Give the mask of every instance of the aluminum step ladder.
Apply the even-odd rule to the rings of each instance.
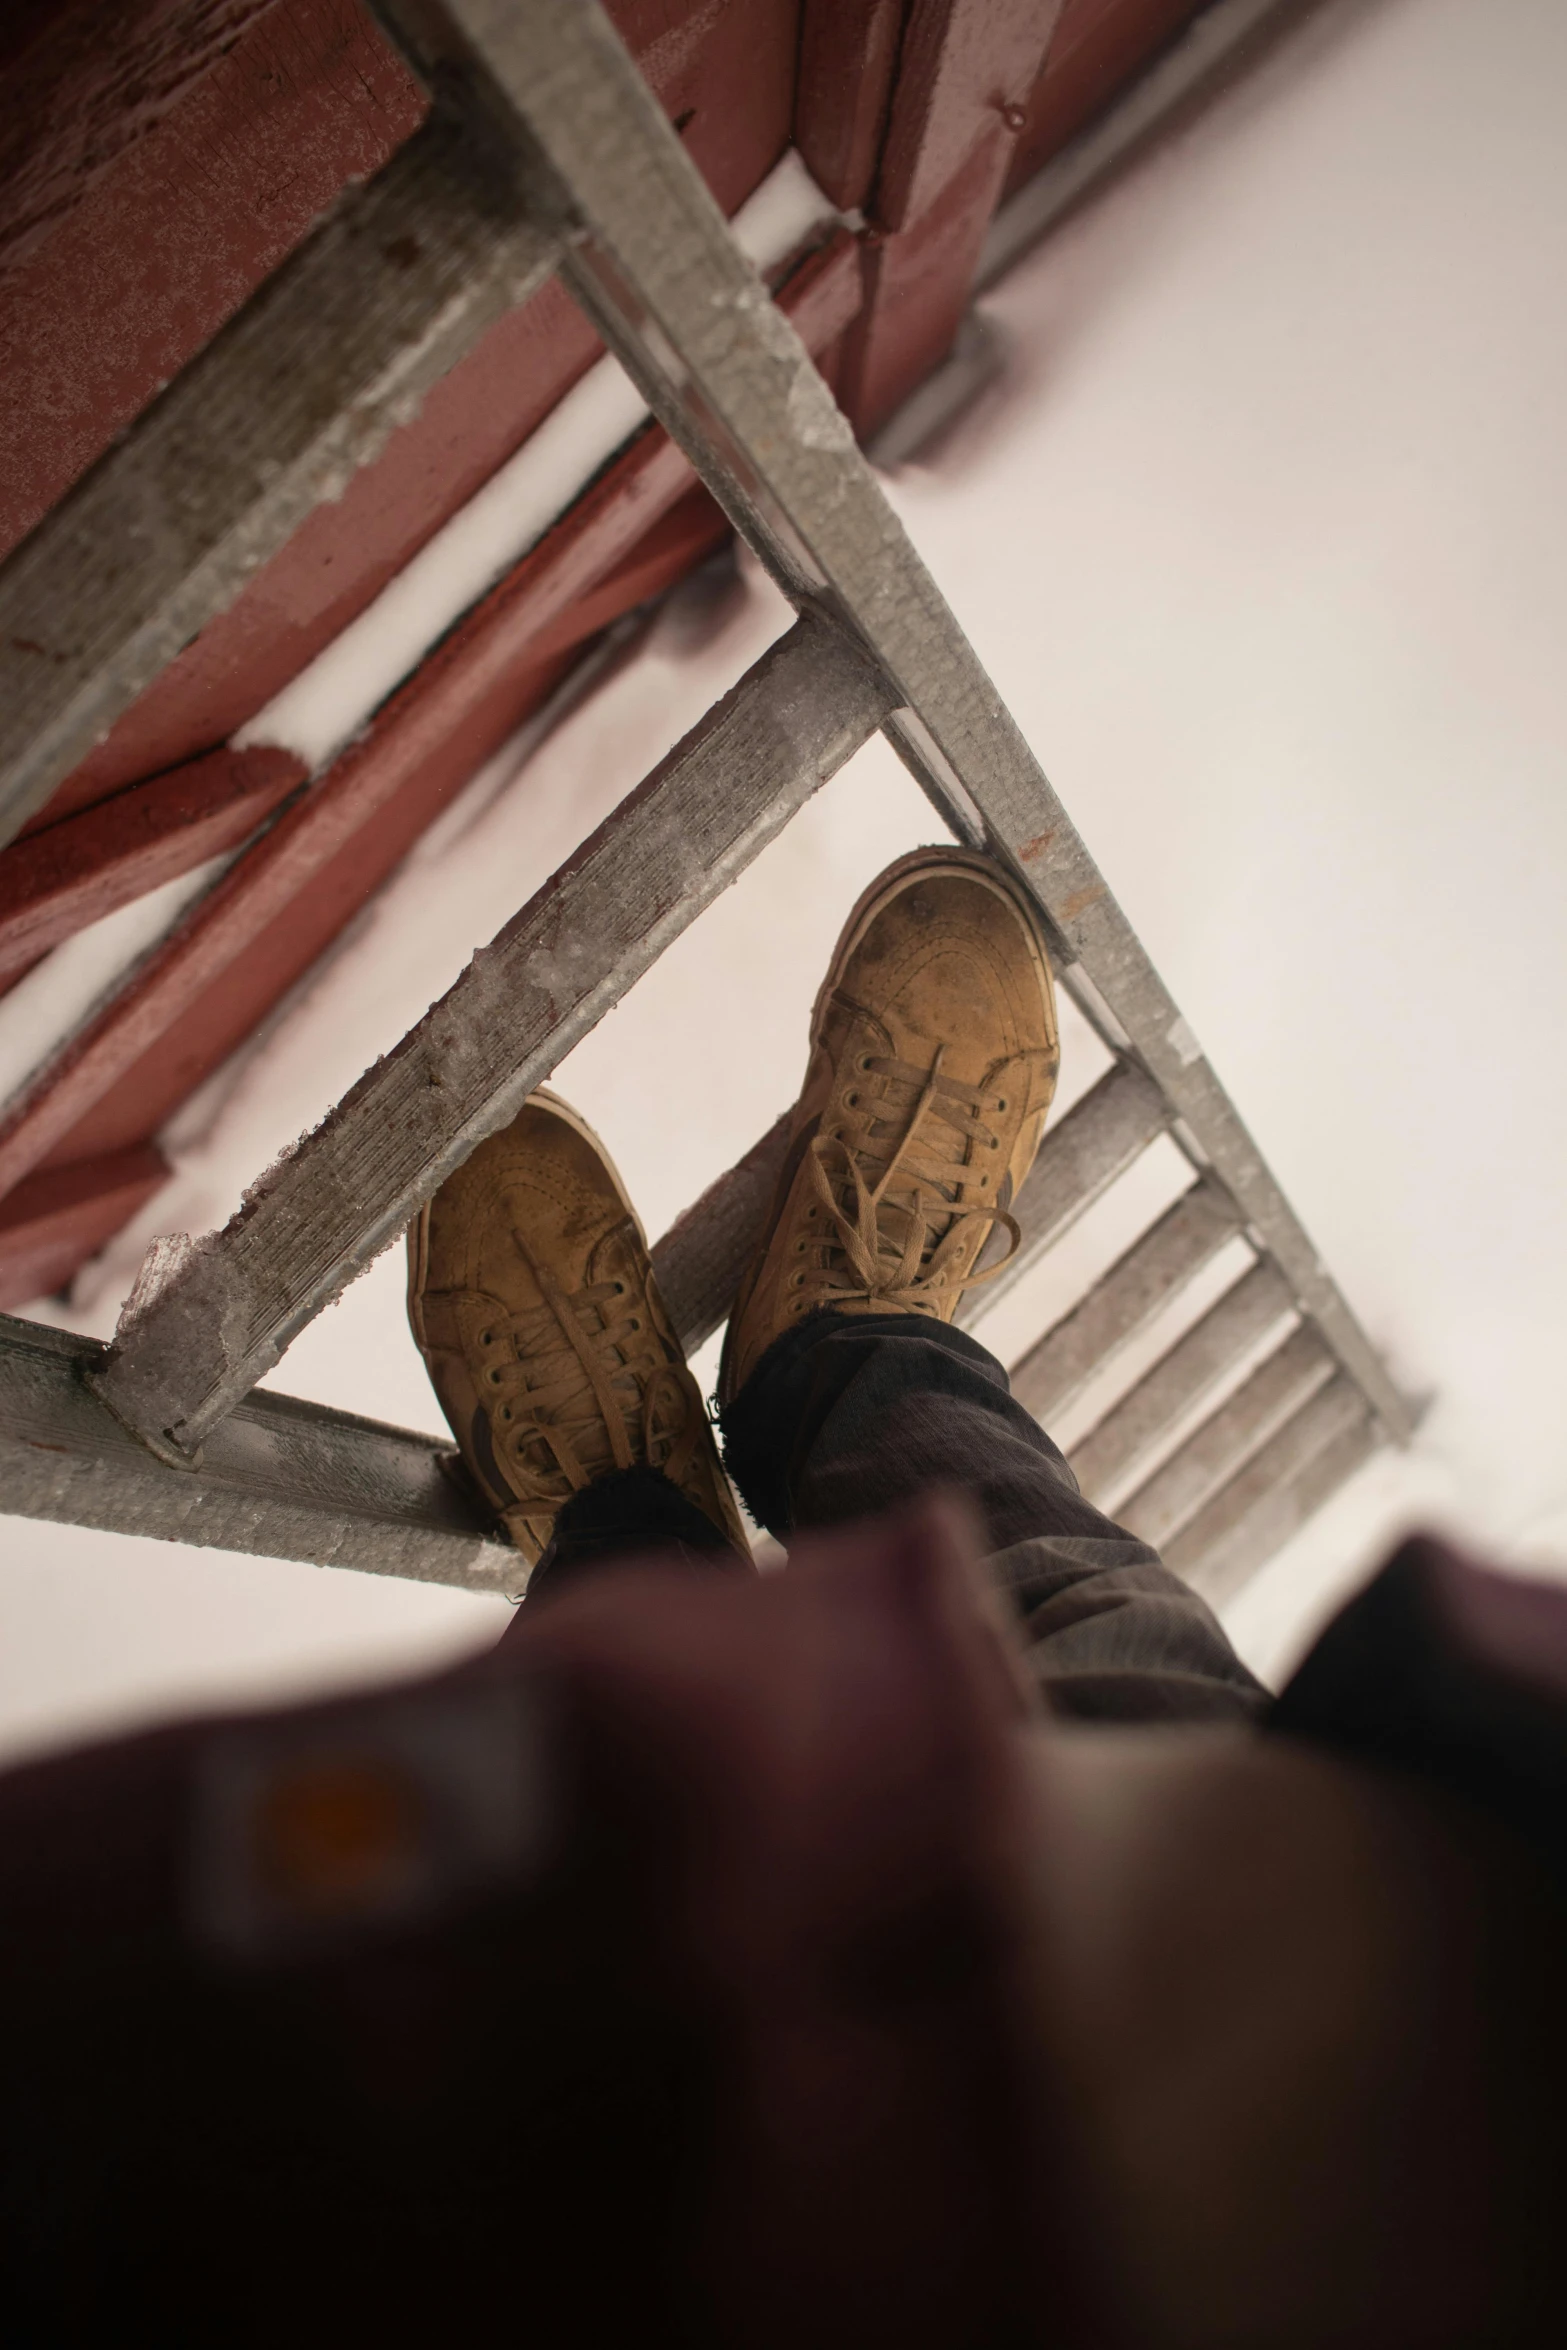
[[[382,172],[319,228],[0,570],[0,839],[14,833],[132,698],[501,315],[557,272],[796,609],[797,621],[526,904],[437,1004],[252,1191],[225,1230],[182,1247],[155,1242],[112,1347],[0,1316],[0,1509],[105,1528],[511,1593],[524,1572],[440,1469],[450,1445],[254,1389],[301,1328],[332,1299],[875,730],[884,732],[954,836],[1001,859],[1039,904],[1059,980],[1113,1055],[1109,1071],[1051,1130],[1015,1207],[1024,1241],[985,1309],[1166,1134],[1191,1163],[1193,1184],[1015,1365],[1015,1392],[1047,1423],[1150,1331],[1238,1235],[1250,1266],[1117,1400],[1072,1456],[1081,1482],[1208,1596],[1222,1602],[1382,1443],[1408,1441],[1413,1416],[1335,1285],[887,501],[804,346],[745,260],[597,0],[376,0],[385,25],[433,96],[427,123]],[[722,1324],[766,1207],[784,1143],[782,1119],[680,1219],[653,1251],[662,1288],[688,1350]]]

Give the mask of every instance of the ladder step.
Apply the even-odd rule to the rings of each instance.
[[[214,1430],[198,1468],[167,1466],[120,1424],[84,1381],[106,1352],[92,1339],[0,1315],[0,1483],[7,1512],[119,1532],[512,1595],[526,1582],[526,1567],[439,1465],[451,1449],[402,1430],[263,1391],[256,1393]]]
[[[440,108],[364,189],[351,193],[0,568],[0,843],[10,839],[152,678],[218,613],[323,498],[333,497],[494,321],[537,289],[556,266],[555,240],[524,218],[520,202],[472,132]]]
[[[1130,1531],[1162,1551],[1293,1412],[1331,1378],[1334,1360],[1315,1330],[1302,1325],[1245,1382],[1117,1511],[1118,1520]]]
[[[785,1112],[739,1160],[680,1215],[651,1252],[659,1288],[687,1354],[693,1354],[728,1317],[746,1265],[762,1230],[785,1155],[791,1113]]]
[[[245,1395],[306,1321],[402,1231],[417,1209],[486,1134],[495,1130],[705,907],[729,885],[808,798],[875,730],[887,711],[886,687],[835,628],[803,617],[703,719],[513,919],[424,1018],[258,1186],[223,1231],[202,1242],[118,1339],[98,1386],[118,1414],[167,1458],[189,1457],[212,1426]]]
[[[1133,1065],[1120,1061],[1047,1133],[1038,1157],[1011,1208],[1021,1230],[1021,1246],[998,1278],[964,1293],[955,1319],[966,1328],[977,1322],[1141,1154],[1168,1125],[1170,1113],[1157,1087]],[[1005,1246],[1004,1227],[979,1259],[982,1266]]]
[[[1288,1287],[1271,1265],[1256,1263],[1145,1375],[1068,1457],[1084,1495],[1106,1508],[1153,1449],[1259,1340],[1294,1310]]]
[[[1153,1321],[1171,1299],[1233,1239],[1239,1227],[1235,1210],[1216,1186],[1200,1180],[1128,1251],[1111,1266],[1092,1291],[1025,1354],[1010,1374],[1013,1394],[1046,1427],[1123,1348]]]
[[[1381,1437],[1361,1395],[1342,1374],[1317,1393],[1190,1522],[1164,1553],[1165,1561],[1215,1606],[1222,1606],[1379,1448]]]
[[[679,1218],[652,1250],[662,1295],[689,1354],[726,1320],[746,1263],[758,1240],[784,1160],[788,1112]],[[1138,1072],[1122,1064],[1103,1077],[1046,1138],[1016,1207],[1027,1257],[1033,1258],[1065,1230],[1132,1161],[1164,1125],[1164,1113],[1157,1091]],[[1008,1277],[968,1294],[958,1320],[972,1321],[1008,1283]]]

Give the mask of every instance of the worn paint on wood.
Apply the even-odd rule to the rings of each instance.
[[[101,165],[74,123],[50,125],[68,194],[29,253],[0,276],[0,373],[7,395],[0,412],[0,553],[15,545],[304,238],[349,180],[369,178],[419,125],[426,103],[406,69],[355,0],[280,0],[250,16],[237,41],[209,45],[202,65],[150,123]],[[118,10],[99,7],[98,20],[112,24]]]
[[[814,178],[842,211],[861,210],[870,199],[880,162],[909,0],[805,0],[793,139]]]
[[[259,745],[247,751],[220,750],[0,850],[0,984],[6,984],[61,941],[119,907],[217,855],[240,847],[283,800],[305,782],[306,769],[292,753]]]
[[[593,330],[559,287],[548,287],[497,321],[335,500],[315,509],[230,606],[171,661],[61,786],[51,812],[60,815],[204,751],[229,737],[341,631],[531,433],[600,352]],[[683,123],[682,139],[726,213],[736,210],[774,166],[790,137],[798,0],[620,0],[612,13],[668,112]],[[240,233],[220,203],[189,204],[191,174],[168,197],[221,256]],[[75,281],[58,281],[48,295],[54,314],[73,318],[83,306]],[[139,238],[155,246],[167,233],[177,244],[186,227],[166,229],[156,208],[136,219]],[[236,305],[261,273],[246,274],[242,241],[232,277]],[[365,168],[344,129],[340,179]],[[48,415],[27,420],[32,437],[50,440]],[[70,375],[61,393],[68,410],[79,400]],[[329,0],[295,0],[308,16]]]
[[[1066,0],[1040,74],[1027,101],[1004,191],[1008,196],[1037,171],[1148,65],[1166,43],[1208,4],[1208,0]]]

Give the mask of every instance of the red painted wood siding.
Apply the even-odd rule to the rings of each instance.
[[[1010,193],[1038,170],[1142,71],[1165,43],[1202,10],[1205,0],[1066,0],[1059,26],[1031,98],[1009,170],[1005,193]]]
[[[17,358],[17,397],[7,403],[18,446],[29,445],[29,522],[246,297],[350,176],[374,169],[415,126],[421,109],[410,80],[356,0],[281,0],[149,133],[100,176],[79,207],[0,288],[0,367]],[[553,286],[497,326],[335,504],[322,506],[224,614],[154,684],[59,791],[40,821],[49,821],[220,744],[347,624],[527,437],[600,348],[570,299]],[[611,0],[611,10],[725,210],[732,212],[766,175],[790,140],[799,0]],[[150,254],[149,328],[134,350],[114,335],[100,354],[94,316],[143,265]],[[30,375],[17,354],[46,313],[61,322]],[[293,148],[299,151],[299,185],[278,176]],[[275,147],[279,169],[269,178],[255,160]],[[285,49],[298,73],[277,70]]]

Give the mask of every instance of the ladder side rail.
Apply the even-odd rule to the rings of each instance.
[[[380,11],[417,72],[467,87],[472,105],[490,115],[508,107],[527,154],[540,221],[561,237],[563,277],[763,560],[798,604],[818,604],[864,642],[891,681],[895,704],[885,730],[962,838],[982,836],[1036,895],[1060,961],[1081,964],[1127,1044],[1170,1101],[1183,1145],[1227,1187],[1259,1249],[1276,1260],[1295,1297],[1395,1437],[1408,1435],[1411,1414],[1331,1278],[890,506],[804,346],[770,302],[596,0],[380,0]]]
[[[496,1538],[487,1518],[441,1468],[451,1448],[408,1432],[261,1390],[213,1432],[199,1468],[173,1468],[156,1458],[93,1394],[85,1376],[101,1364],[105,1350],[94,1340],[0,1315],[0,1491],[6,1512],[122,1533],[511,1595],[520,1591],[527,1572],[516,1551]]]
[[[403,1230],[419,1207],[484,1136],[506,1123],[530,1092],[877,728],[887,708],[886,685],[843,634],[800,618],[543,886],[387,1057],[366,1073],[322,1123],[260,1180],[223,1231],[206,1237],[127,1320],[95,1385],[124,1421],[167,1459],[193,1458],[206,1435],[272,1365],[298,1330]]]
[[[441,106],[365,187],[353,190],[0,566],[0,843],[11,838],[169,660],[231,601],[320,501],[334,496],[502,314],[538,290],[555,268],[555,243],[528,216],[501,146]]]

